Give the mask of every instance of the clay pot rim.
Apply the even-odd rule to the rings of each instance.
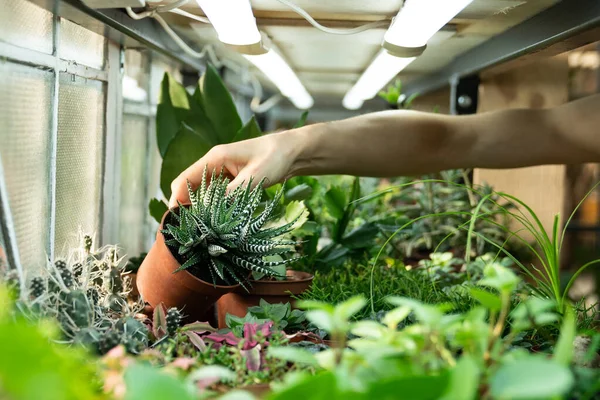
[[[202,280],[186,270],[182,270],[177,272],[172,272],[173,276],[185,286],[189,287],[185,281],[186,280],[191,278],[196,283],[207,285],[216,289],[221,289],[228,290],[232,289],[235,290],[241,286],[239,283],[234,285],[216,285],[210,282]],[[175,261],[177,265],[182,266],[173,254],[170,248],[166,245],[164,235],[162,232],[164,225],[164,221],[171,211],[177,208],[179,208],[178,207],[167,209],[162,218],[160,225],[157,231],[157,237],[158,235],[162,236],[162,241],[164,245],[167,249],[170,255]],[[191,203],[186,203],[181,206],[191,205]],[[178,280],[177,275],[184,273],[180,275]]]

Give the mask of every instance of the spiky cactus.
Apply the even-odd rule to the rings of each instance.
[[[45,280],[41,277],[33,277],[30,283],[30,296],[34,299],[41,297],[46,291],[46,284]]]
[[[110,329],[106,331],[102,334],[98,343],[98,348],[101,354],[105,354],[106,353],[113,348],[121,344],[121,337],[120,333],[115,330]]]
[[[171,307],[167,312],[165,318],[166,322],[167,332],[170,335],[174,335],[179,327],[181,323],[182,317],[180,311],[175,307]]]
[[[264,178],[252,189],[252,179],[244,186],[240,186],[227,194],[229,179],[224,177],[222,173],[217,176],[213,173],[208,187],[206,168],[198,191],[193,191],[188,182],[188,191],[191,202],[191,206],[182,206],[172,211],[166,220],[165,227],[162,232],[171,251],[181,264],[177,271],[189,269],[189,271],[204,280],[212,279],[213,284],[238,282],[245,286],[250,271],[270,276],[278,275],[272,268],[297,260],[297,258],[282,259],[278,261],[267,261],[266,256],[279,255],[292,252],[295,242],[278,238],[293,229],[297,219],[283,225],[269,228],[264,228],[278,205],[283,191],[278,192],[273,200],[265,206],[262,212],[256,213],[262,198]]]

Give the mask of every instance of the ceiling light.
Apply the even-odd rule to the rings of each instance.
[[[249,0],[196,0],[198,4],[207,17],[217,33],[219,41],[230,46],[238,46],[247,47],[247,53],[256,54],[257,48],[261,48],[261,35],[257,27],[256,20],[253,14]]]
[[[382,49],[373,61],[365,71],[350,91],[348,91],[343,100],[343,104],[345,108],[353,110],[360,108],[365,100],[373,98],[380,90],[384,86],[398,74],[402,70],[413,61],[416,57],[406,58],[396,57],[390,54],[385,50]]]
[[[365,100],[371,99],[391,80],[425,50],[428,41],[473,0],[406,0],[384,36],[383,48],[356,83],[346,94],[343,100],[344,107],[351,109],[359,109]]]
[[[274,49],[270,49],[267,53],[259,55],[243,55],[252,63],[263,72],[263,74],[273,82],[284,96],[286,96],[298,109],[309,109],[314,103],[313,99],[307,91],[295,73],[280,55]]]

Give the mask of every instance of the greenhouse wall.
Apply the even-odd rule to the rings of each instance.
[[[0,124],[3,128],[0,138],[0,151],[20,264],[26,272],[40,269],[47,258],[63,255],[79,231],[93,234],[100,243],[120,243],[124,254],[136,255],[147,249],[152,242],[156,226],[147,212],[148,199],[159,195],[159,176],[160,160],[155,139],[155,115],[162,76],[168,72],[181,79],[178,65],[146,49],[140,48],[123,48],[100,35],[52,13],[26,0],[14,0],[0,3]],[[244,99],[240,97],[238,107],[243,108]]]

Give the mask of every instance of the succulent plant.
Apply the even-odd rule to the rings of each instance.
[[[31,297],[35,299],[41,297],[46,291],[46,284],[45,280],[41,277],[33,277],[30,283],[30,293]]]
[[[102,334],[98,343],[98,348],[101,354],[105,354],[106,353],[113,348],[121,344],[121,336],[118,331],[110,329],[106,331]]]
[[[174,335],[179,327],[181,323],[182,317],[180,312],[177,308],[173,307],[168,309],[165,317],[167,330],[168,335]]]
[[[267,256],[279,256],[293,251],[296,242],[279,238],[293,229],[299,217],[283,225],[265,228],[281,198],[282,192],[278,192],[272,201],[267,203],[262,211],[256,213],[262,199],[264,178],[252,189],[252,180],[227,193],[229,179],[223,176],[222,171],[217,177],[214,171],[207,186],[207,173],[205,168],[200,187],[194,192],[188,182],[188,189],[191,205],[179,207],[171,211],[165,222],[165,228],[161,231],[165,236],[165,242],[181,265],[176,271],[187,270],[204,280],[212,279],[213,284],[237,282],[245,287],[250,271],[270,276],[280,275],[273,268],[287,264],[299,258],[292,258],[267,261]]]

